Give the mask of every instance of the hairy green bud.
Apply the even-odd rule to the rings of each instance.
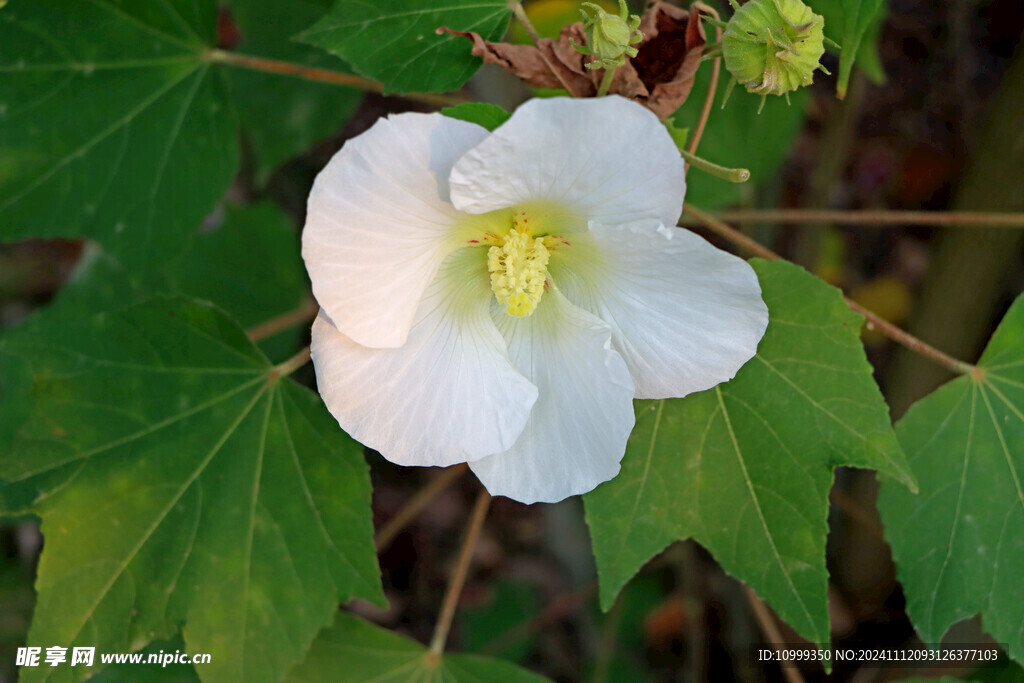
[[[812,83],[815,69],[824,70],[819,61],[824,52],[823,17],[816,14],[800,0],[753,0],[738,8],[725,27],[722,40],[722,55],[726,68],[737,82],[753,93],[781,95]]]
[[[572,43],[573,47],[582,54],[595,56],[593,60],[586,66],[591,69],[613,69],[624,64],[627,57],[635,57],[639,51],[633,46],[643,40],[643,33],[639,31],[640,17],[636,15],[629,15],[625,0],[619,0],[620,11],[619,15],[608,14],[602,7],[590,2],[581,3],[586,7],[591,8],[594,12],[593,16],[581,9],[588,42],[588,46],[582,46]]]

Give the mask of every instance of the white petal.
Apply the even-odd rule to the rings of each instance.
[[[377,121],[371,129],[346,143],[317,177],[308,200],[306,224],[302,237],[302,251],[316,298],[341,332],[360,344],[373,347],[396,347],[404,343],[424,290],[433,279],[446,254],[452,250],[451,236],[458,214],[450,202],[447,182],[453,162],[488,135],[484,127],[436,114],[401,114]]]
[[[476,459],[509,449],[521,432],[537,398],[537,388],[511,366],[504,341],[488,313],[491,300],[484,255],[467,248],[451,256],[427,291],[405,345],[396,349],[375,349],[361,346],[338,331],[323,311],[313,324],[311,350],[321,396],[343,429],[360,442],[379,451],[385,458],[401,465],[443,466]],[[474,264],[467,268],[467,257]]]
[[[611,347],[610,330],[604,323],[566,301],[557,291],[546,292],[534,315],[516,320],[499,309],[494,318],[509,344],[509,354],[516,367],[538,387],[540,394],[528,424],[509,451],[473,462],[469,465],[490,492],[526,503],[558,501],[572,495],[581,494],[616,476],[634,420],[632,401],[634,387],[622,358]]]
[[[650,218],[673,226],[679,219],[685,191],[684,161],[658,117],[642,106],[618,96],[575,100],[562,98],[534,99],[520,106],[509,120],[455,164],[451,178],[452,201],[462,212],[481,213],[530,201],[545,200],[561,204],[589,220],[611,224]]]
[[[768,310],[762,299],[756,275],[748,263],[709,244],[691,231],[652,224],[611,227],[591,224],[593,244],[587,245],[585,236],[577,236],[572,247],[553,254],[549,267],[553,280],[568,299],[612,325],[615,348],[624,356],[637,389],[636,398],[679,397],[709,388],[731,378],[754,354],[768,324]]]

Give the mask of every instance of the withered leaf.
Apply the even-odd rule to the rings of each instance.
[[[609,92],[632,99],[648,107],[660,118],[666,118],[676,111],[690,94],[706,39],[697,8],[687,10],[662,2],[656,2],[643,15],[640,26],[645,38],[637,44],[638,54],[616,70]],[[457,31],[442,26],[437,32],[463,36],[473,41],[472,53],[490,64],[496,64],[518,76],[531,86],[545,88],[563,88],[576,97],[595,97],[605,71],[586,69],[589,58],[572,48],[572,41],[579,45],[587,44],[582,22],[563,27],[557,40],[542,37],[535,46],[486,41],[478,33]]]

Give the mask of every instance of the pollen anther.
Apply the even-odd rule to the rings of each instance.
[[[527,231],[514,226],[504,238],[503,244],[491,246],[488,251],[488,268],[492,290],[498,302],[505,305],[507,314],[518,317],[523,317],[532,314],[543,295],[547,273],[546,267],[549,259],[549,253],[542,238],[531,238]]]

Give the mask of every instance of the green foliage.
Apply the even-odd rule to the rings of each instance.
[[[166,666],[121,664],[104,667],[96,676],[89,678],[90,683],[199,683],[200,679],[192,665],[170,664]],[[185,644],[180,637],[170,641],[154,642],[140,651],[147,657],[151,654],[172,653],[176,651],[187,652]]]
[[[600,579],[602,607],[609,608],[620,590],[645,562],[675,540],[692,537],[712,552],[724,569],[750,585],[801,635],[814,643],[828,642],[827,573],[825,565],[826,515],[835,466],[872,467],[906,485],[914,485],[859,339],[861,317],[849,310],[838,291],[790,263],[753,260],[770,313],[770,324],[756,355],[729,383],[679,400],[638,402],[637,421],[619,475],[584,497]]]
[[[226,207],[222,222],[201,233],[194,239],[187,252],[141,288],[145,291],[179,292],[189,296],[214,302],[228,312],[243,327],[248,328],[297,309],[309,298],[309,281],[301,258],[297,231],[291,219],[270,202],[261,202],[244,207]],[[260,347],[272,359],[281,360],[298,350],[300,334],[293,330],[260,342]]]
[[[203,53],[214,41],[216,2],[175,0],[161,3],[74,2],[70,0],[16,0],[0,14],[0,185],[0,240],[37,236],[82,236],[100,241],[127,265],[143,270],[181,252],[185,239],[226,189],[237,168],[236,115],[227,103],[224,81],[203,59]]]
[[[500,106],[483,103],[465,103],[441,109],[441,113],[449,117],[478,124],[490,131],[494,130],[509,118],[510,114]]]
[[[215,0],[169,0],[165,3],[79,2],[72,0],[15,1],[0,16],[0,219],[0,241],[45,236],[84,237],[97,241],[131,272],[144,274],[181,254],[202,219],[223,195],[236,172],[238,155],[236,103],[253,145],[260,177],[265,179],[274,166],[339,128],[359,97],[351,90],[225,66],[213,59],[217,6]],[[316,65],[323,57],[289,41],[279,30],[316,17],[316,3],[295,4],[239,2],[235,8],[246,49],[258,54]]]
[[[96,249],[88,249],[67,284],[51,304],[35,313],[27,322],[5,334],[7,340],[30,344],[35,330],[40,325],[69,324],[95,313],[116,311],[155,293],[182,293],[217,303],[247,328],[297,309],[308,297],[308,284],[295,233],[288,218],[271,203],[258,203],[245,208],[227,207],[221,221],[196,237],[182,256],[163,268],[144,274],[128,272],[115,258]],[[28,362],[4,352],[0,343],[0,426],[0,449],[9,441],[31,406],[32,371]],[[283,360],[298,349],[299,332],[290,330],[261,341],[260,348],[272,358]]]
[[[663,121],[665,127],[673,141],[680,150],[686,150],[690,132],[690,128],[680,127],[676,127],[674,120],[670,118]]]
[[[540,612],[542,604],[536,585],[519,580],[497,578],[493,582],[487,602],[463,609],[460,620],[464,649],[475,652],[497,643],[505,645],[502,649],[493,652],[504,659],[523,662],[537,636],[531,632],[523,633],[520,638],[512,640],[506,638],[514,625],[526,623]]]
[[[481,681],[499,681],[510,683],[539,683],[547,679],[519,668],[506,662],[473,655],[453,655],[433,656],[424,646],[409,638],[378,627],[347,613],[339,612],[333,626],[323,632],[315,642],[308,658],[293,670],[285,680],[289,683],[333,683],[338,680],[367,681],[395,683],[411,681],[425,681],[451,683],[477,683]]]
[[[18,358],[5,352],[0,344],[0,417],[0,448],[12,438],[17,428],[28,416],[32,381],[31,372],[28,366]]]
[[[790,93],[790,103],[781,97],[768,97],[760,114],[762,98],[737,87],[733,90],[724,109],[720,108],[729,79],[723,70],[713,109],[698,148],[698,155],[714,163],[729,167],[748,168],[751,173],[751,181],[741,184],[732,183],[696,170],[688,174],[687,199],[704,208],[714,209],[733,204],[749,193],[760,183],[768,182],[791,150],[793,142],[803,123],[809,95],[805,88]],[[708,85],[710,70],[703,68],[698,71],[691,95],[674,116],[674,127],[696,130]]]
[[[264,182],[275,168],[292,157],[306,151],[314,144],[336,132],[362,99],[362,91],[303,79],[284,79],[277,75],[248,69],[232,69],[226,73],[232,96],[254,150],[258,179]],[[331,5],[330,0],[231,0],[230,11],[237,23],[241,39],[236,48],[239,52],[317,68],[337,69],[338,61],[322,51],[292,40],[291,37],[321,17]]]
[[[961,376],[915,404],[897,426],[897,432],[921,488],[916,496],[888,484],[881,489],[879,506],[907,601],[907,611],[925,642],[937,642],[953,623],[981,612],[986,630],[1000,642],[1008,643],[1010,657],[1024,662],[1024,583],[1020,580],[1024,573],[1024,298],[1019,298],[1009,310],[981,357],[977,376]]]
[[[212,661],[198,672],[207,681],[275,681],[301,657],[319,629],[329,623],[338,603],[357,596],[383,603],[372,540],[369,479],[360,446],[342,434],[317,395],[280,375],[232,320],[211,306],[178,298],[161,298],[75,324],[39,326],[29,340],[5,340],[0,349],[31,361],[34,404],[0,467],[0,508],[15,511],[31,509],[41,517],[46,546],[37,574],[38,601],[29,643],[96,646],[98,651],[123,652],[174,634],[181,623],[188,651],[212,653]],[[24,669],[25,681],[72,675],[77,669]]]
[[[355,90],[239,66],[229,51],[304,67],[344,69],[331,52],[393,93],[458,90],[479,67],[467,40],[434,32],[442,25],[499,40],[512,13],[506,0],[301,0],[283,3],[272,0],[0,0],[0,241],[52,236],[87,239],[86,255],[57,299],[0,340],[0,514],[40,517],[45,538],[29,645],[94,646],[106,652],[170,649],[212,653],[213,663],[195,668],[123,667],[100,670],[97,680],[314,681],[352,680],[542,680],[508,663],[469,655],[433,656],[419,644],[336,610],[339,603],[357,597],[384,604],[372,539],[369,477],[360,446],[343,434],[316,395],[272,365],[297,351],[301,329],[253,344],[243,330],[303,306],[310,294],[292,221],[271,203],[218,207],[238,170],[242,135],[257,185],[264,185],[276,167],[339,130],[361,100]],[[754,261],[772,317],[757,355],[731,382],[685,399],[637,403],[637,423],[619,476],[584,498],[606,609],[644,563],[675,540],[692,537],[711,551],[726,570],[755,588],[796,631],[819,644],[827,640],[825,543],[829,491],[836,466],[873,467],[888,478],[879,501],[912,618],[925,640],[937,641],[952,623],[981,611],[988,630],[1024,660],[1021,607],[1024,602],[1024,300],[1015,303],[984,354],[978,375],[960,378],[916,405],[894,432],[857,335],[861,322],[835,291],[791,264]],[[751,169],[754,184],[773,177],[804,120],[807,91],[767,102],[737,89],[725,110],[713,110],[699,153],[717,164]],[[844,94],[855,58],[875,78],[882,74],[874,48],[883,0],[809,0],[842,50],[837,88]],[[495,607],[461,615],[467,643],[483,645],[528,614],[536,593],[516,585],[498,587]],[[650,580],[617,614],[620,648],[607,659],[609,675],[629,679],[645,616],[663,597],[661,584]],[[736,202],[752,189],[693,172],[688,197],[709,209]],[[701,68],[691,97],[668,129],[679,145],[697,124],[710,69]],[[470,102],[441,112],[494,130],[510,116],[502,107]],[[70,680],[98,670],[41,667],[22,670],[22,680]],[[23,613],[32,605],[26,577],[0,586]]]
[[[880,65],[873,51],[873,42],[870,38],[870,34],[878,32],[879,26],[880,14],[884,14],[884,0],[808,0],[808,4],[817,12],[825,16],[825,34],[841,46],[839,72],[837,76],[837,94],[841,99],[845,96],[853,66],[855,62],[866,57],[870,76],[877,81],[882,74]],[[862,49],[863,42],[868,35],[867,46]]]
[[[477,32],[486,40],[497,40],[505,33],[512,10],[506,0],[446,0],[440,4],[434,0],[338,0],[331,12],[299,36],[301,40],[332,52],[348,62],[360,73],[383,83],[386,92],[442,92],[459,89],[479,68],[480,60],[470,55],[470,43],[461,37],[436,35],[436,29],[444,25],[456,30]]]

